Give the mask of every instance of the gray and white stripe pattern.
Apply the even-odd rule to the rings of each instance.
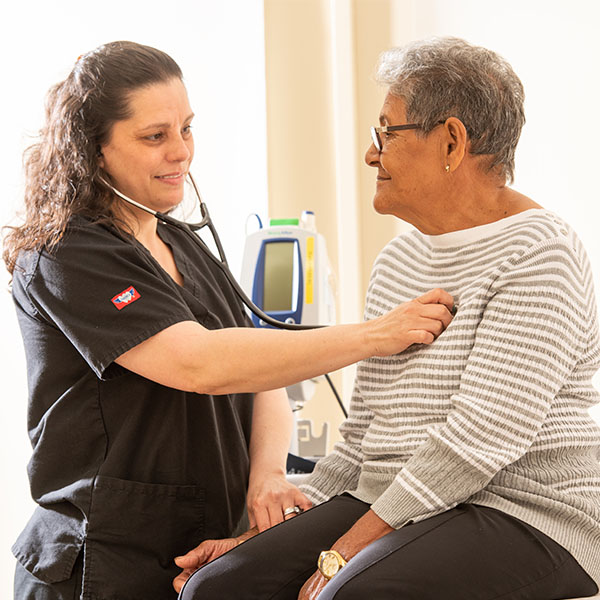
[[[370,359],[359,363],[349,416],[341,428],[344,441],[336,445],[332,454],[321,462],[302,490],[317,503],[345,490],[370,503],[379,516],[394,527],[433,516],[462,502],[474,502],[503,510],[539,528],[570,551],[598,583],[600,577],[600,429],[587,412],[600,398],[590,381],[600,364],[600,343],[591,269],[582,245],[570,227],[554,214],[544,210],[531,210],[491,224],[438,236],[426,236],[414,230],[395,239],[383,250],[375,263],[367,295],[365,319],[371,319],[438,286],[452,294],[459,309],[448,329],[430,346],[417,345],[396,356]]]

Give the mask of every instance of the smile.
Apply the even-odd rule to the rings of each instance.
[[[180,173],[176,174],[173,174],[160,176],[156,176],[156,178],[161,179],[177,179],[183,177],[185,177],[185,173]]]

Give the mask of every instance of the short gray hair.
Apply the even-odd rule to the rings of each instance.
[[[506,179],[513,182],[515,151],[525,119],[523,85],[508,62],[497,54],[482,47],[474,46],[459,38],[444,37],[429,39],[386,51],[380,57],[375,78],[378,82],[389,86],[390,93],[401,98],[405,102],[407,119],[421,126],[425,134],[432,130],[438,122],[453,116],[462,121],[468,133],[472,154],[492,156],[489,169],[500,166]]]

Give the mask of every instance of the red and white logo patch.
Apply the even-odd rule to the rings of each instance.
[[[132,285],[112,298],[112,302],[117,309],[121,310],[133,302],[139,299],[141,296]]]

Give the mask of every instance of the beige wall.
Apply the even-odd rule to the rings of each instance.
[[[364,164],[363,158],[370,141],[369,127],[376,123],[385,92],[373,82],[372,75],[378,54],[391,46],[396,33],[391,26],[395,0],[265,0],[265,36],[267,107],[269,209],[273,217],[296,216],[304,208],[316,210],[319,229],[327,238],[330,256],[334,269],[338,271],[340,237],[353,233],[338,229],[337,222],[347,210],[358,210],[357,228],[360,237],[353,240],[361,263],[350,266],[359,275],[360,310],[372,263],[378,251],[399,230],[396,219],[375,214],[371,204],[375,181],[373,170]],[[339,196],[340,179],[350,184],[356,198],[349,201]],[[340,113],[346,114],[341,133],[335,130]],[[336,134],[343,134],[346,127],[344,145],[340,144]],[[342,171],[336,169],[336,161],[345,160]],[[341,156],[350,144],[353,154]]]
[[[375,188],[375,170],[364,163],[364,154],[370,143],[370,127],[378,124],[379,113],[385,94],[385,89],[375,83],[373,77],[379,54],[393,45],[393,28],[394,1],[390,0],[354,0],[352,3],[354,11],[354,35],[356,50],[355,72],[357,108],[357,128],[359,152],[356,157],[359,175],[358,187],[359,193],[360,237],[363,250],[360,263],[362,282],[362,289],[366,291],[369,276],[374,259],[385,244],[396,235],[403,226],[395,217],[379,215],[374,211],[371,201]]]
[[[336,188],[331,117],[333,109],[332,99],[329,36],[327,24],[327,3],[317,0],[265,0],[265,31],[267,130],[269,208],[270,217],[298,217],[303,209],[314,210],[318,230],[324,235],[328,245],[328,252],[334,273],[338,274],[338,234],[335,198]],[[334,403],[326,397],[325,382],[318,384],[316,394],[301,412],[301,418],[312,418],[315,426],[314,435],[320,435],[323,421],[330,422],[330,428],[334,430],[342,419],[335,411]],[[334,379],[339,386],[340,380],[339,373]]]
[[[378,54],[391,45],[392,33],[390,26],[394,3],[390,0],[265,0],[265,33],[269,209],[271,217],[295,217],[304,209],[315,210],[318,230],[326,237],[330,259],[338,284],[338,322],[361,320],[365,293],[373,260],[384,244],[396,234],[398,226],[393,218],[376,215],[370,202],[374,189],[374,171],[364,164],[363,157],[370,140],[369,127],[377,122],[384,93],[372,80],[372,73]],[[319,435],[323,421],[330,422],[330,441],[338,440],[337,428],[343,416],[324,382],[318,386],[316,395],[303,409],[301,418],[311,418]],[[354,369],[350,368],[333,376],[347,403],[350,398]]]

